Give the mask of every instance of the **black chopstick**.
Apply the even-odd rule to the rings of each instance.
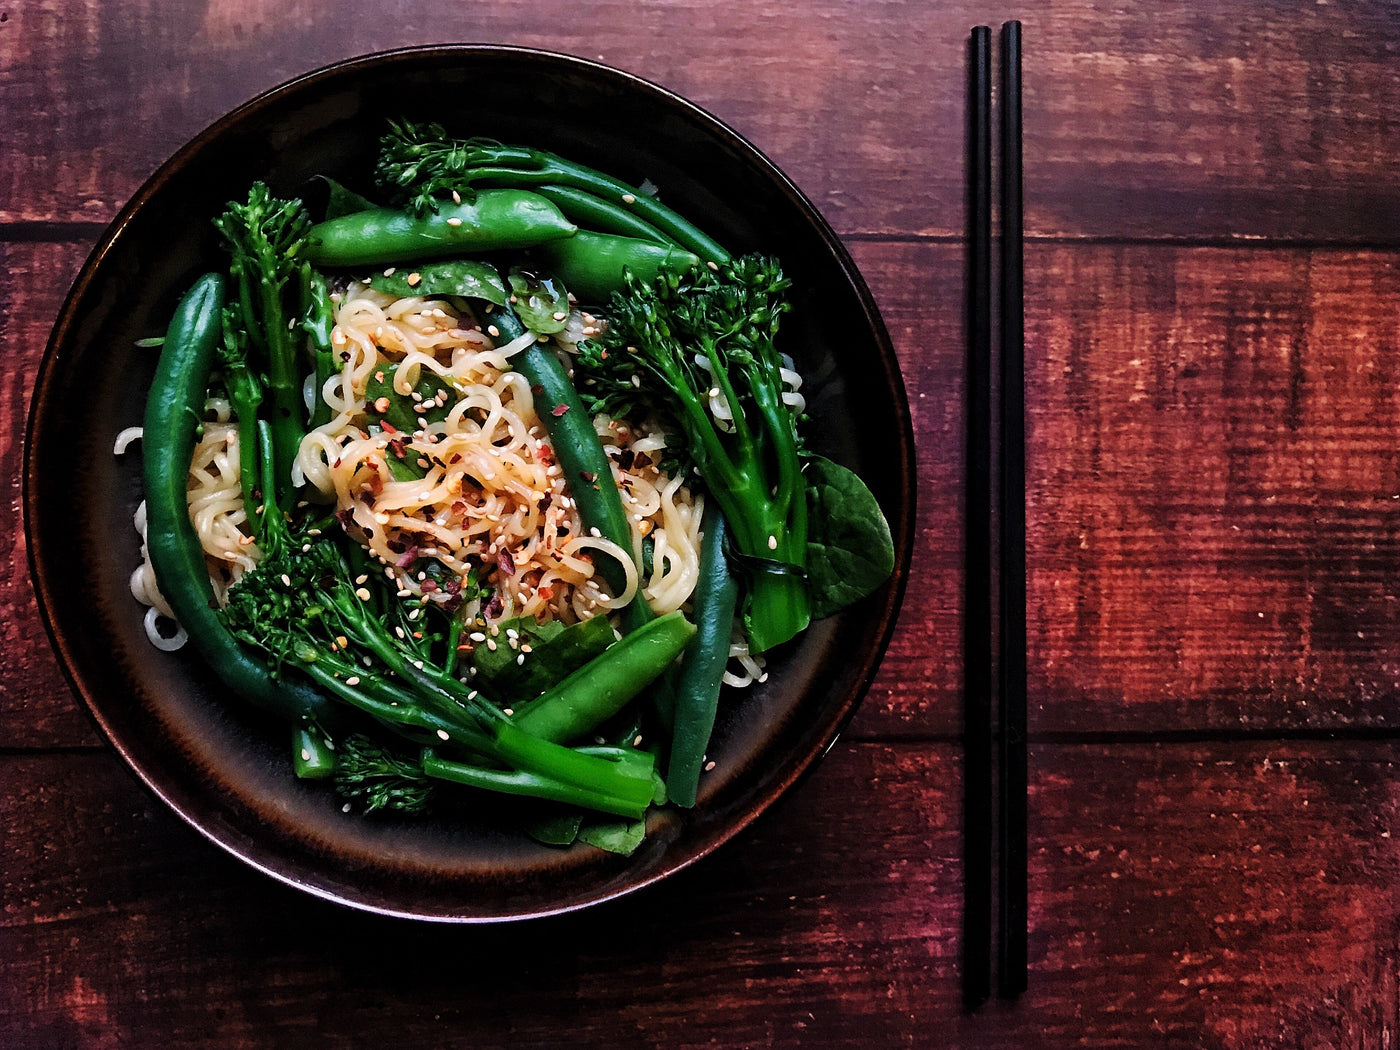
[[[999,633],[998,686],[1000,734],[999,773],[999,928],[998,988],[1000,996],[1011,999],[1026,990],[1028,974],[1027,715],[1025,456],[1021,55],[1021,22],[1011,20],[1001,27],[1001,223],[999,477]]]
[[[992,469],[991,370],[991,34],[986,25],[972,29],[969,54],[968,186],[967,405],[965,600],[964,926],[963,985],[965,1005],[974,1009],[990,996],[993,941],[993,888],[995,879],[994,796],[997,785],[994,781],[992,610],[993,579],[990,483]]]

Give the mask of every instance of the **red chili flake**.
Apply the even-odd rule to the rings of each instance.
[[[450,465],[458,463],[462,458],[461,453],[453,453],[449,459],[448,464]]]
[[[502,548],[499,553],[498,562],[499,567],[502,573],[508,577],[513,576],[515,572],[515,566],[513,558],[507,549]]]
[[[348,527],[354,523],[353,508],[345,508],[337,511],[335,515],[337,519],[343,526]]]
[[[551,600],[554,596],[553,588],[547,584],[537,589],[536,593],[541,599],[546,601]]]
[[[580,471],[580,476],[585,483],[593,484],[597,479],[598,475],[595,473],[587,471]]]
[[[462,581],[458,578],[452,578],[445,582],[443,588],[445,592],[451,595],[455,595],[460,594],[462,587]]]
[[[544,392],[544,388],[543,385],[537,384],[533,384],[530,388],[531,396],[538,396]]]
[[[407,548],[395,562],[396,567],[402,569],[408,568],[418,557],[418,547],[415,545]]]
[[[504,610],[504,602],[500,595],[493,595],[485,607],[485,615],[489,618],[499,618]]]
[[[562,403],[555,406],[552,410],[552,415],[557,418],[563,416],[569,409],[569,405]]]
[[[407,455],[407,446],[404,438],[395,438],[388,443],[388,448],[397,458],[402,459]]]
[[[420,583],[420,590],[424,593],[433,593],[437,591],[438,587],[435,581],[431,579],[427,579]]]
[[[449,614],[454,613],[461,605],[463,600],[460,594],[454,594],[441,603],[443,610]],[[469,652],[471,648],[470,642],[464,642],[459,644],[458,649],[461,652]]]
[[[627,470],[631,470],[637,454],[631,449],[623,449],[619,455],[619,464],[622,469]]]
[[[391,434],[397,434],[400,432],[391,423],[384,419],[380,424],[384,432]]]
[[[541,513],[545,512],[550,506],[552,502],[552,492],[546,492],[538,503],[538,508]]]

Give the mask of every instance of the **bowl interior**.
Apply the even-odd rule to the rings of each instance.
[[[866,288],[829,227],[781,173],[732,131],[676,96],[624,74],[565,56],[505,47],[439,47],[374,55],[310,74],[261,96],[209,128],[157,172],[116,220],[80,274],[56,325],[36,386],[27,445],[25,508],[31,565],[42,611],[67,675],[101,728],[142,780],[192,826],[253,866],[308,891],[366,909],[432,919],[486,921],[567,910],[637,888],[704,855],[748,823],[811,765],[854,711],[889,639],[909,560],[913,498],[913,450],[907,403],[890,343]],[[162,333],[176,300],[200,273],[223,265],[210,219],[260,177],[280,194],[300,193],[317,174],[366,189],[375,146],[388,118],[407,116],[444,123],[451,132],[540,145],[639,184],[649,180],[666,200],[734,250],[777,253],[794,283],[794,305],[782,337],[808,381],[813,449],[858,470],[882,504],[896,540],[895,579],[858,607],[818,623],[772,660],[768,682],[724,701],[698,808],[655,813],[644,845],[627,859],[583,847],[553,850],[511,832],[509,807],[496,814],[454,813],[414,824],[343,814],[328,789],[295,781],[287,767],[287,732],[238,702],[191,655],[160,653],[148,643],[126,581],[140,559],[132,517],[141,497],[139,449],[114,457],[113,437],[139,423],[157,352],[135,342]]]

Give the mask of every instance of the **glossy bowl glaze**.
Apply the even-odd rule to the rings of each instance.
[[[566,911],[635,890],[703,857],[748,824],[807,771],[853,714],[889,641],[909,565],[914,501],[914,455],[908,406],[893,350],[871,297],[842,245],[814,207],[769,160],[722,123],[672,93],[613,69],[553,53],[492,46],[441,46],[374,54],[308,74],[263,94],[212,125],[159,169],[118,216],[86,262],[58,318],[38,377],[28,428],[24,506],[29,558],[42,613],[66,674],[103,733],[143,782],[193,828],[257,869],[314,894],[375,912],[444,921],[493,921]],[[650,179],[666,200],[736,252],[759,249],[778,254],[794,283],[794,306],[781,337],[807,377],[814,449],[857,470],[877,495],[891,524],[898,562],[893,580],[857,607],[816,624],[772,659],[768,682],[723,703],[697,808],[653,812],[644,844],[626,859],[588,847],[548,848],[510,830],[509,813],[487,818],[467,811],[418,822],[345,815],[325,785],[298,782],[288,768],[288,732],[230,696],[191,653],[163,654],[148,643],[126,581],[140,559],[131,517],[141,498],[139,451],[113,456],[113,438],[139,422],[156,355],[135,342],[162,333],[177,299],[199,273],[224,265],[210,220],[257,178],[290,195],[322,173],[363,187],[386,119],[405,116],[445,123],[450,131],[549,148],[638,184]]]

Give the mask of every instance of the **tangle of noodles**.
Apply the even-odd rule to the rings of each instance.
[[[593,421],[619,486],[631,534],[631,552],[586,532],[540,421],[528,383],[508,366],[508,356],[530,344],[524,339],[497,349],[460,300],[393,297],[355,282],[338,299],[332,345],[342,364],[320,392],[334,417],[304,437],[294,466],[295,480],[334,506],[340,522],[396,579],[401,597],[447,603],[472,573],[497,595],[489,614],[495,620],[520,615],[574,622],[626,605],[638,589],[658,614],[685,607],[696,584],[703,499],[658,469],[666,444],[664,432],[649,423],[598,417]],[[188,502],[218,601],[262,555],[249,529],[240,487],[238,435],[227,400],[210,397],[190,468]],[[443,420],[408,434],[370,424],[365,391],[371,379],[391,380],[399,394],[412,392],[425,368],[445,380],[456,397]],[[142,537],[142,565],[132,574],[131,592],[148,609],[145,628],[153,643],[168,650],[184,643],[184,631],[169,635],[170,609],[160,594],[145,551],[145,503],[136,512],[135,526]],[[766,678],[761,657],[749,655],[743,632],[735,629],[726,684],[738,688]],[[593,554],[600,551],[616,556],[627,569],[626,586],[615,595],[594,571]],[[395,480],[388,457],[416,464],[426,473],[421,480]],[[134,427],[119,435],[114,451],[121,454],[141,433]],[[582,323],[575,314],[563,339],[572,343]],[[435,561],[441,571],[429,575],[424,560]]]
[[[339,299],[331,344],[342,366],[319,393],[335,415],[304,438],[296,463],[300,477],[334,507],[342,524],[395,578],[401,596],[447,602],[471,572],[498,597],[495,616],[527,615],[572,622],[625,605],[639,588],[658,614],[679,608],[689,599],[697,577],[701,501],[656,467],[664,439],[647,425],[600,417],[595,421],[627,510],[633,550],[624,553],[607,540],[586,532],[546,437],[527,381],[508,367],[508,355],[529,345],[524,339],[497,349],[463,305],[455,300],[393,297],[355,282]],[[456,400],[444,399],[445,418],[408,434],[371,424],[365,394],[371,378],[409,397],[425,369],[445,381]],[[629,569],[625,589],[614,595],[594,570],[593,555],[600,550],[615,555]],[[423,469],[423,479],[395,480],[390,457]],[[645,538],[653,545],[650,571],[641,579],[631,566],[641,563]],[[436,561],[439,572],[428,572],[424,560]]]

